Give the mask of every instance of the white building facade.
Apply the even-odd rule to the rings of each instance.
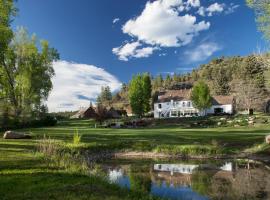
[[[190,99],[191,90],[172,90],[161,93],[158,97],[158,101],[154,104],[154,118],[171,118],[188,117],[203,116],[213,114],[233,114],[234,110],[233,105],[233,97],[229,96],[214,96],[212,102],[212,106],[208,109],[201,112],[198,109],[194,108],[192,101]]]

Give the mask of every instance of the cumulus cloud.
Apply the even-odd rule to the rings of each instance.
[[[157,0],[152,2],[147,2],[144,9],[140,15],[127,21],[122,28],[123,33],[130,35],[133,39],[135,38],[138,42],[131,42],[115,48],[113,49],[113,53],[117,55],[120,60],[127,60],[132,57],[147,57],[153,53],[153,52],[161,47],[180,47],[189,44],[195,36],[199,34],[199,32],[209,29],[211,23],[204,21],[197,22],[197,17],[187,13],[181,15],[182,11],[190,7],[200,7],[200,0],[189,0],[184,2],[181,0]],[[142,49],[137,49],[142,43],[145,47]],[[137,52],[143,52],[141,54]]]
[[[206,60],[207,59],[211,56],[216,52],[219,50],[221,50],[221,47],[217,44],[213,42],[206,42],[201,44],[194,49],[185,51],[184,53],[185,57],[187,63],[194,63]]]
[[[120,18],[117,18],[113,19],[113,24],[115,24],[120,21]]]
[[[225,3],[220,4],[216,2],[212,4],[207,7],[205,7],[201,6],[198,10],[197,13],[202,16],[206,16],[210,17],[214,15],[215,14],[221,13],[230,14],[234,12],[240,6],[233,3],[232,3],[229,5],[223,4]]]
[[[146,4],[142,12],[137,16],[129,20],[123,25],[122,30],[123,34],[128,34],[131,38],[130,42],[125,42],[122,46],[113,48],[112,52],[117,55],[120,60],[127,61],[131,58],[136,58],[149,57],[156,50],[161,50],[162,48],[175,47],[181,47],[189,44],[193,41],[194,37],[200,34],[200,32],[210,29],[210,21],[202,20],[199,21],[196,15],[200,15],[204,17],[210,17],[215,14],[222,13],[229,14],[235,11],[238,6],[232,3],[228,5],[215,2],[208,4],[208,6],[202,6],[200,0],[159,0],[151,1],[149,0]]]
[[[201,31],[209,29],[210,25],[210,22],[201,21],[197,23],[196,17],[189,14],[187,14],[180,16],[178,11],[174,8],[182,5],[182,0],[158,0],[156,1],[147,3],[142,13],[136,18],[130,20],[126,22],[122,29],[124,33],[131,35],[130,36],[138,38],[141,41],[145,42],[146,44],[157,45],[164,47],[177,47],[188,44],[192,41],[193,37]]]
[[[92,65],[82,64],[75,63],[66,61],[60,61],[52,63],[56,74],[52,79],[53,85],[53,89],[51,93],[47,102],[48,107],[50,112],[63,111],[72,111],[77,110],[81,107],[89,106],[90,101],[96,98],[99,93],[102,86],[111,86],[112,91],[116,90],[120,88],[121,84],[117,78],[103,69]]]
[[[127,43],[119,47],[113,48],[112,52],[116,55],[118,56],[119,60],[126,61],[128,61],[131,57],[138,58],[149,57],[154,51],[158,49],[157,47],[140,47],[143,45],[139,42],[137,41],[135,42]]]
[[[187,5],[189,5],[193,7],[200,7],[200,0],[188,0],[187,3]]]

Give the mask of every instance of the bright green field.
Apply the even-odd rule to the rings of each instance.
[[[214,141],[231,152],[238,152],[263,142],[266,135],[270,133],[270,129],[269,125],[259,125],[254,127],[224,128],[186,129],[181,129],[176,126],[160,128],[132,129],[94,129],[90,121],[79,120],[81,121],[75,121],[61,122],[58,126],[49,128],[41,128],[22,130],[25,131],[30,131],[34,137],[32,140],[6,140],[0,139],[0,199],[84,199],[151,199],[147,196],[141,196],[138,194],[134,194],[107,183],[99,178],[82,176],[82,175],[69,173],[46,166],[39,154],[35,153],[35,147],[39,140],[45,135],[55,139],[71,142],[76,129],[83,135],[82,142],[89,144],[105,144],[109,146],[113,144],[120,144],[127,141],[132,143],[134,150],[145,150],[143,145],[149,146],[158,145],[211,145]]]

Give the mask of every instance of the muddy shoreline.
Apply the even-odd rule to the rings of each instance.
[[[243,159],[257,161],[262,162],[266,164],[270,164],[270,156],[264,155],[250,154],[244,153],[233,155],[182,155],[168,154],[152,152],[141,152],[135,151],[119,152],[114,152],[104,151],[106,152],[92,153],[88,152],[86,154],[89,161],[93,161],[109,159],[177,159],[196,159],[200,160],[211,159],[218,159],[216,160],[225,159]]]

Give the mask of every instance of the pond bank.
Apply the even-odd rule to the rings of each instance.
[[[210,159],[214,160],[237,159],[242,159],[258,161],[266,164],[270,164],[270,155],[263,155],[255,154],[243,153],[232,155],[192,155],[170,154],[162,153],[150,152],[128,151],[125,152],[121,151],[110,152],[106,151],[107,152],[93,153],[89,153],[85,154],[87,157],[88,161],[93,161],[111,159],[177,159],[175,160],[186,159],[203,160]]]

